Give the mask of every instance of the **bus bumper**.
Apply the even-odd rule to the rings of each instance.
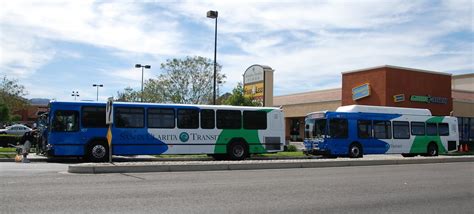
[[[324,155],[326,156],[331,155],[331,151],[329,150],[322,150],[316,149],[312,149],[310,150],[304,150],[303,152],[308,155]]]

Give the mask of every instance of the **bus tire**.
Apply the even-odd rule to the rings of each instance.
[[[109,149],[107,143],[99,141],[94,141],[92,142],[86,146],[86,157],[89,161],[94,162],[105,162],[108,160],[109,156]]]
[[[358,143],[353,143],[349,146],[349,150],[348,153],[350,158],[359,158],[363,157],[363,153],[362,146]]]
[[[248,155],[248,148],[246,144],[242,142],[238,141],[239,142],[234,142],[229,145],[228,148],[228,159],[233,160],[244,160]]]
[[[437,147],[436,143],[432,142],[428,145],[427,150],[427,152],[426,156],[438,156],[438,145]]]

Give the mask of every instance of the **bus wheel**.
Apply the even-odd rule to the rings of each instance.
[[[107,144],[103,142],[93,142],[87,146],[87,158],[92,162],[103,162],[107,161],[109,154],[107,153],[109,153]]]
[[[362,148],[359,143],[354,143],[349,146],[349,157],[352,158],[356,158],[363,157]]]
[[[233,142],[235,143],[231,143],[228,148],[228,155],[229,159],[234,160],[241,160],[245,159],[248,155],[248,151],[246,146],[244,143],[240,142]]]
[[[432,142],[432,143],[429,144],[427,150],[427,156],[438,156],[438,148],[436,144]]]

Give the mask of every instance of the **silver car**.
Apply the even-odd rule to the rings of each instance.
[[[5,134],[18,135],[22,135],[27,132],[31,131],[32,129],[24,125],[18,124],[10,126],[9,126],[4,129],[0,129],[0,134]]]

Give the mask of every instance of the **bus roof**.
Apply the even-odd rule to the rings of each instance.
[[[245,106],[241,106],[219,105],[207,105],[185,104],[163,103],[151,103],[129,102],[117,102],[119,101],[112,103],[115,105],[124,106],[129,105],[146,107],[150,106],[150,107],[154,106],[157,107],[161,106],[172,107],[194,107],[203,108],[226,109],[246,109],[250,110],[269,109],[280,109],[276,107],[263,107]],[[105,107],[106,102],[86,101],[52,101],[49,103],[53,103],[63,105],[89,105],[93,104],[98,105],[104,105]]]
[[[392,114],[413,115],[432,116],[432,115],[429,109],[408,108],[396,107],[377,106],[361,105],[350,105],[346,106],[342,106],[337,108],[336,112],[351,112],[355,113],[359,112],[368,113],[379,113]]]

